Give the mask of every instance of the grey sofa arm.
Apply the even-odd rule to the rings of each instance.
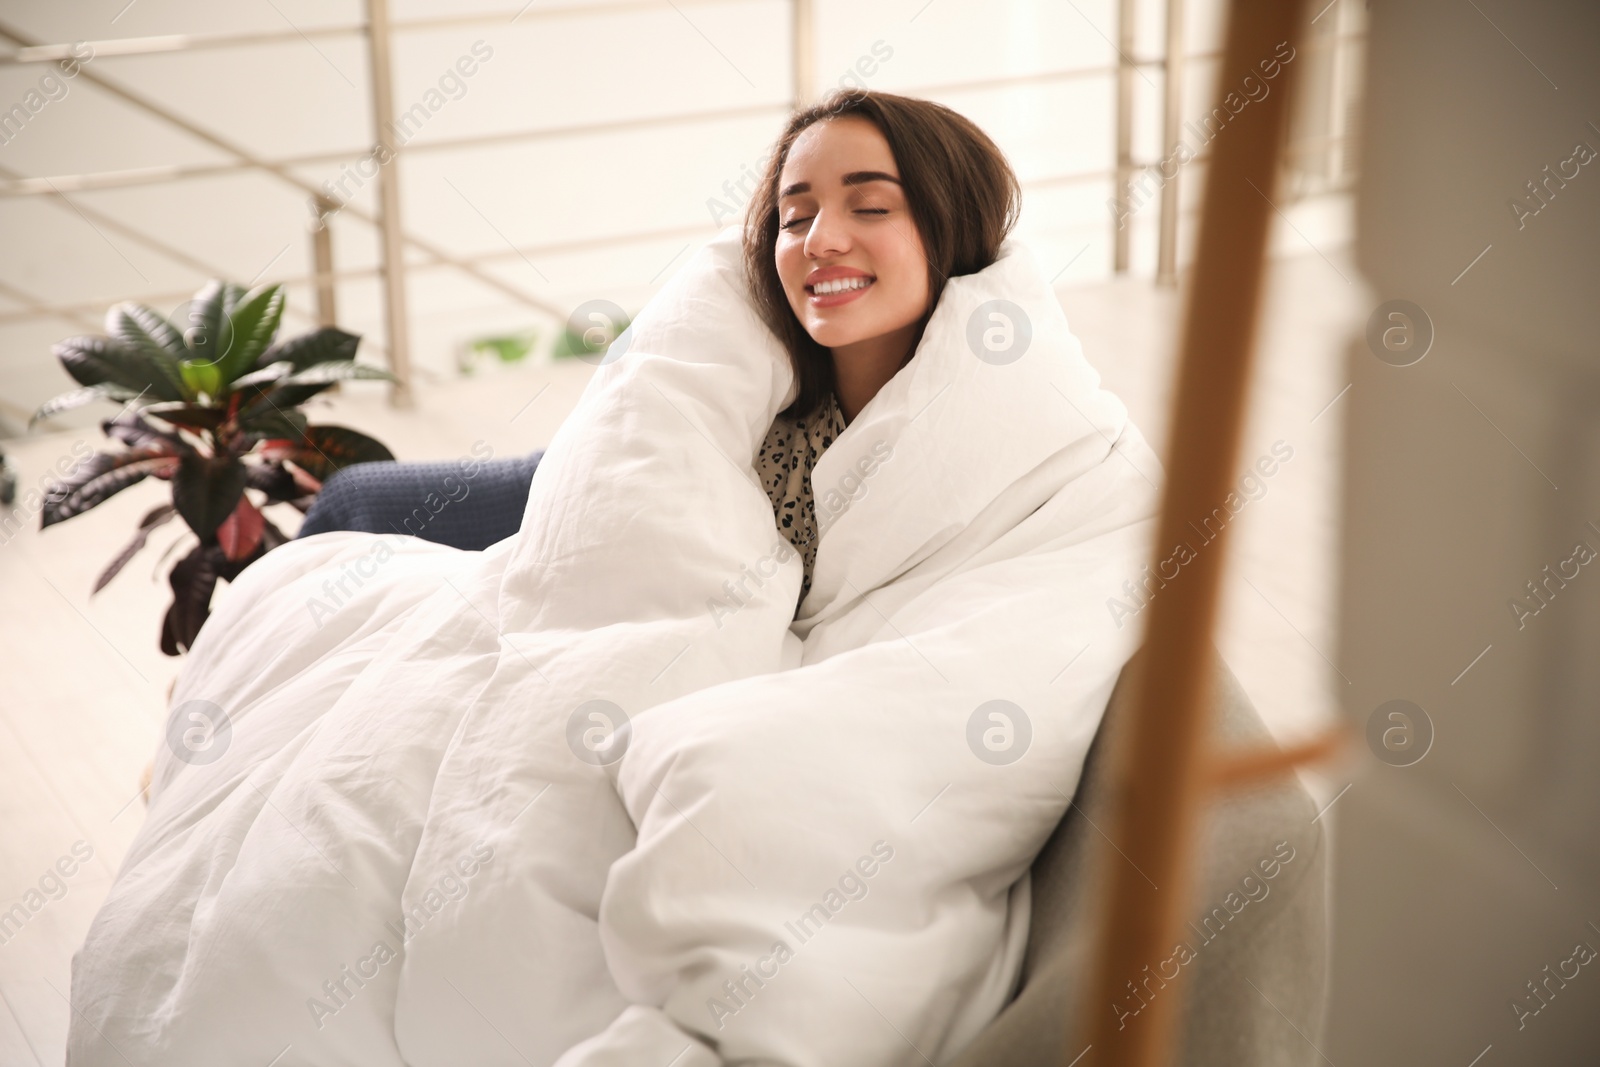
[[[432,462],[370,462],[344,468],[330,477],[306,514],[297,537],[335,530],[407,534],[460,549],[481,550],[519,531],[533,478],[544,449],[527,456],[503,459]]]
[[[1084,1011],[1112,1013],[1126,1028],[1140,1025],[1144,1005],[1163,995],[1173,975],[1188,982],[1186,1006],[1180,1026],[1181,1055],[1175,1062],[1196,1067],[1290,1067],[1318,1063],[1329,965],[1327,845],[1310,796],[1295,778],[1219,798],[1203,816],[1190,925],[1183,940],[1187,949],[1149,961],[1149,970],[1126,976],[1133,987],[1117,1004],[1084,1005],[1086,990],[1093,982],[1108,865],[1128,862],[1100,833],[1113,832],[1107,746],[1128,705],[1128,672],[1141,653],[1123,670],[1088,758],[1074,803],[1031,867],[1033,914],[1019,995],[952,1063],[951,1067],[1063,1067],[1088,1046]],[[1266,743],[1271,737],[1231,671],[1217,656],[1214,737],[1227,746]]]

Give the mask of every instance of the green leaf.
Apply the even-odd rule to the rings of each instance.
[[[231,313],[246,298],[247,292],[244,286],[229,282],[223,282],[223,310],[225,314]]]
[[[502,362],[508,363],[520,361],[528,356],[537,342],[538,330],[518,334],[484,337],[470,343],[469,348],[472,353],[491,353]]]
[[[73,409],[99,399],[105,399],[124,402],[135,399],[138,395],[132,390],[113,383],[104,382],[58,395],[39,407],[30,418],[29,426],[42,419],[50,417],[62,411]]]
[[[318,385],[302,385],[266,390],[243,406],[240,412],[242,419],[252,422],[275,411],[290,412],[335,384],[331,381]]]
[[[623,318],[620,322],[609,323],[609,329],[591,327],[580,333],[568,327],[557,336],[552,349],[552,357],[559,358],[577,356],[582,357],[606,352],[631,324],[631,319]]]
[[[236,392],[245,387],[272,383],[289,376],[295,371],[288,362],[278,362],[251,371],[233,380],[231,384],[232,390]]]
[[[307,426],[307,419],[304,413],[292,408],[280,409],[269,406],[261,410],[253,411],[248,418],[241,417],[238,426],[248,441],[257,441],[265,439],[288,439],[298,442],[302,440]]]
[[[173,502],[179,513],[202,542],[210,543],[219,525],[233,511],[242,495],[246,484],[246,470],[237,458],[188,455],[182,458],[173,482]]]
[[[52,353],[71,377],[85,387],[117,381],[130,375],[130,365],[136,357],[136,351],[125,342],[100,336],[68,337],[52,345]]]
[[[256,361],[257,367],[266,367],[275,362],[288,361],[297,372],[317,364],[335,361],[354,361],[361,337],[333,327],[323,327],[317,330],[278,344],[264,352]]]
[[[111,308],[106,315],[106,328],[108,333],[130,345],[147,359],[150,366],[160,373],[165,380],[183,393],[183,380],[178,363],[188,354],[180,335],[164,317],[146,306],[122,303]]]
[[[223,374],[218,364],[186,359],[180,366],[182,379],[187,390],[193,395],[215,400],[221,389]]]
[[[41,529],[88,511],[122,490],[143,480],[150,475],[170,472],[178,466],[178,459],[163,449],[132,449],[123,452],[95,454],[64,478],[52,483],[47,492],[41,511]]]
[[[187,357],[188,353],[181,333],[161,314],[145,305],[129,303],[113,306],[107,313],[106,324],[107,333],[140,347],[152,349],[171,358],[174,362]]]
[[[336,361],[317,364],[305,370],[276,378],[277,384],[246,404],[240,411],[240,421],[251,421],[273,410],[288,411],[299,406],[339,381],[346,380],[394,380],[394,376],[389,372],[373,365],[351,361]],[[268,368],[245,377],[253,379],[258,375],[266,375]],[[273,367],[287,367],[288,363],[278,363]],[[264,377],[261,381],[272,380]]]
[[[224,385],[252,368],[258,359],[268,348],[279,327],[285,305],[285,295],[280,285],[270,285],[254,292],[227,311],[229,346],[217,356],[217,363]]]
[[[224,307],[226,285],[219,280],[213,280],[200,290],[188,305],[188,322],[175,324],[183,331],[183,336],[190,358],[202,362],[216,363],[232,344],[231,324]]]
[[[353,379],[368,380],[396,380],[394,375],[388,371],[373,365],[351,361],[331,361],[321,363],[293,374],[280,382],[280,386],[316,384],[331,384],[337,381]]]
[[[64,339],[52,346],[52,352],[71,376],[82,385],[89,386],[106,383],[123,386],[135,394],[144,393],[154,400],[185,400],[175,366],[165,366],[147,350],[118,338],[83,336]]]
[[[334,425],[311,426],[305,432],[303,445],[287,457],[318,479],[324,481],[335,471],[357,463],[393,460],[395,458],[388,448],[373,438],[350,429]]]

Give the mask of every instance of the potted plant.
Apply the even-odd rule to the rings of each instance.
[[[512,364],[522,361],[532,352],[538,341],[539,334],[537,330],[528,330],[523,332],[475,338],[460,346],[457,355],[458,370],[464,375],[472,375],[480,362]]]
[[[576,357],[598,365],[609,352],[610,347],[632,322],[616,305],[610,305],[606,310],[590,314],[587,318],[592,324],[580,332],[571,320],[558,334],[552,347],[551,356],[555,359]],[[578,319],[578,313],[574,313],[574,319]]]
[[[280,285],[251,290],[213,279],[171,320],[143,305],[121,304],[107,312],[106,336],[71,337],[54,345],[53,353],[80,387],[42,405],[32,421],[97,400],[120,402],[123,410],[100,425],[122,448],[96,453],[49,489],[41,513],[41,529],[90,510],[126,488],[151,477],[171,482],[171,499],[145,514],[129,542],[100,575],[92,592],[98,592],[140,551],[153,531],[175,517],[183,518],[196,541],[168,574],[174,598],[163,621],[159,645],[166,655],[187,651],[205,621],[217,581],[234,579],[247,565],[289,539],[262,511],[283,503],[305,512],[330,473],[353,463],[393,459],[388,447],[345,426],[310,425],[300,406],[342,379],[393,379],[386,371],[355,361],[360,337],[329,326],[282,342],[275,339],[286,301]]]

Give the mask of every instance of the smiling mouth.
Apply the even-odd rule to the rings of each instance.
[[[857,276],[830,280],[803,287],[814,297],[823,297],[856,292],[866,289],[877,280],[873,276]]]
[[[805,286],[805,292],[811,294],[811,303],[825,307],[852,301],[868,290],[877,279],[869,275],[857,275],[849,278],[833,278],[827,282],[819,282],[814,285]]]

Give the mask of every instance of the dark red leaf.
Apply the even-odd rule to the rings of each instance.
[[[41,510],[41,529],[75,516],[93,508],[111,496],[153,474],[159,475],[168,474],[178,466],[179,459],[163,449],[133,449],[115,453],[96,453],[65,478],[55,482],[50,486]]]
[[[163,620],[160,648],[165,655],[175,656],[187,651],[193,644],[209,615],[212,597],[218,580],[232,581],[252,562],[265,553],[265,539],[246,559],[231,561],[227,559],[221,546],[215,542],[198,544],[173,567],[169,580],[175,597]]]
[[[161,650],[165,655],[176,656],[190,648],[209,614],[211,598],[219,576],[218,563],[221,553],[217,545],[199,544],[173,567],[168,579],[175,597],[164,618],[161,639]]]
[[[217,539],[227,559],[235,562],[243,560],[254,551],[262,539],[264,519],[261,512],[245,497],[241,496],[235,510],[216,528]]]
[[[314,496],[320,492],[323,486],[323,481],[304,470],[295,463],[291,462],[286,465],[297,487],[306,495]]]
[[[183,456],[173,483],[173,502],[190,527],[203,542],[211,542],[218,526],[233,512],[243,494],[246,482],[245,466],[234,457]]]
[[[284,502],[300,494],[292,474],[279,463],[270,461],[262,463],[254,463],[247,466],[247,486],[260,491],[266,495],[268,503]]]
[[[176,434],[160,429],[148,422],[138,410],[128,408],[112,419],[103,420],[101,424],[103,432],[132,448],[145,448],[177,455],[193,451],[192,446]]]
[[[196,430],[215,430],[225,420],[225,413],[220,409],[194,404],[182,403],[150,405],[143,409],[144,414],[158,418],[174,425]]]
[[[319,480],[324,481],[335,471],[357,463],[391,460],[395,458],[388,448],[373,438],[342,426],[321,425],[307,427],[302,447],[288,457]]]
[[[91,591],[91,596],[98,592],[115,577],[145,544],[151,532],[175,516],[177,510],[170,504],[163,504],[147,513],[131,541],[100,575]]]

